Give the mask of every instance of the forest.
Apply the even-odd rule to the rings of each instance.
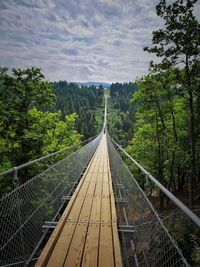
[[[82,135],[84,140],[95,135],[99,132],[102,127],[103,121],[103,111],[104,105],[103,100],[104,90],[102,86],[97,87],[93,86],[79,86],[73,83],[68,83],[65,81],[60,81],[52,84],[53,86],[53,92],[56,97],[56,110],[60,110],[63,118],[67,115],[75,112],[78,116],[75,122],[75,127],[78,132]]]
[[[136,92],[137,88],[137,87],[136,83],[132,83],[130,82],[128,83],[112,83],[110,89],[110,97],[108,101],[108,131],[111,136],[113,139],[124,147],[128,146],[128,141],[130,140],[133,135],[134,117],[134,105],[132,101],[131,100],[132,95]]]
[[[34,68],[22,70],[13,68],[11,74],[7,68],[0,68],[0,153],[1,157],[0,168],[1,172],[6,170],[14,166],[20,165],[29,161],[59,150],[72,145],[79,145],[81,140],[85,140],[97,134],[102,127],[103,121],[103,88],[89,87],[83,87],[79,88],[76,84],[68,83],[63,81],[52,83],[46,81],[40,69]],[[2,176],[0,182],[0,195],[10,192],[13,188],[12,179]],[[29,174],[25,174],[20,183],[24,182],[29,178]]]
[[[165,22],[165,28],[154,32],[152,38],[152,47],[145,47],[144,50],[155,55],[161,59],[161,63],[155,63],[151,62],[149,73],[136,81],[139,90],[133,94],[132,101],[135,106],[135,111],[134,115],[135,119],[133,137],[128,147],[128,151],[133,154],[158,177],[163,184],[173,192],[182,192],[185,188],[188,192],[187,202],[191,206],[200,202],[199,196],[194,192],[198,189],[200,178],[200,164],[199,160],[200,146],[200,105],[199,83],[200,65],[199,59],[200,53],[199,47],[200,29],[200,25],[193,13],[193,8],[195,1],[188,1],[186,5],[181,1],[176,1],[168,7],[164,1],[156,6],[157,13]],[[160,201],[160,205],[163,206],[163,200],[161,195]]]

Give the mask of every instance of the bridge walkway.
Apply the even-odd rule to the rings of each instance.
[[[89,164],[60,220],[59,221],[50,238],[42,252],[35,266],[40,267],[48,266],[49,267],[61,267],[86,266],[111,267],[113,266],[122,267],[122,261],[117,226],[116,210],[109,163],[106,135],[104,133],[100,142]]]

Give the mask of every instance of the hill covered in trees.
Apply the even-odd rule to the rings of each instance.
[[[104,90],[102,86],[98,87],[92,86],[80,86],[80,87],[76,84],[72,83],[68,83],[65,81],[62,81],[51,84],[53,85],[53,92],[56,97],[56,110],[60,110],[62,114],[62,119],[67,115],[75,112],[78,116],[75,123],[76,130],[83,136],[84,140],[95,135],[99,132],[102,127],[103,123],[103,104],[104,106],[103,100]]]
[[[131,101],[132,95],[137,91],[137,87],[136,83],[130,83],[132,82],[128,83],[115,83],[111,84],[110,91],[110,97],[108,101],[108,130],[113,139],[125,147],[127,145],[133,134],[134,119],[134,105]]]
[[[73,82],[79,86],[86,86],[90,87],[92,86],[99,87],[103,86],[101,87],[105,88],[109,89],[111,85],[110,83],[102,82]]]

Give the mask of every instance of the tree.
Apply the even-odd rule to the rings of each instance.
[[[87,87],[82,85],[80,89],[78,85],[72,83],[68,83],[65,81],[61,81],[59,82],[53,83],[54,88],[52,89],[56,96],[56,110],[61,110],[62,115],[62,119],[64,119],[65,115],[75,112],[78,114],[78,118],[76,120],[75,126],[77,131],[84,136],[84,139],[88,139],[88,138],[93,136],[99,132],[102,127],[103,123],[103,116],[99,122],[97,119],[97,112],[101,112],[100,109],[103,102],[103,89],[101,85],[99,88],[92,86]]]
[[[187,174],[187,167],[188,163],[187,150],[185,146],[187,135],[186,127],[187,125],[187,116],[186,101],[183,96],[178,96],[174,93],[179,86],[179,80],[177,80],[176,69],[171,69],[161,73],[154,69],[147,75],[137,80],[137,83],[139,90],[133,94],[133,100],[135,104],[135,113],[134,136],[128,147],[128,151],[158,178],[169,190],[175,193],[182,190],[185,182],[185,177]],[[160,207],[163,207],[163,197],[160,193]]]
[[[54,104],[55,96],[52,92],[52,85],[47,82],[40,70],[41,69],[34,68],[23,70],[17,69],[13,69],[10,75],[7,68],[0,68],[0,153],[0,172],[28,161],[58,150],[68,146],[80,143],[80,136],[75,129],[75,121],[78,115],[72,114],[65,116],[61,121],[61,112],[44,112],[44,110],[50,110]],[[8,192],[12,189],[12,184],[11,177],[0,177],[1,186],[0,187],[0,194]],[[28,177],[30,177],[27,170],[25,170],[21,178],[20,182],[25,182]]]
[[[185,1],[181,0],[176,0],[174,3],[167,5],[165,0],[161,0],[159,4],[156,7],[157,15],[164,19],[165,23],[165,28],[153,32],[153,36],[152,41],[155,46],[151,48],[146,47],[143,49],[151,53],[156,53],[157,56],[162,58],[162,63],[158,65],[162,69],[168,69],[169,67],[180,66],[184,66],[184,70],[180,76],[180,82],[179,93],[183,94],[188,99],[189,117],[189,125],[188,129],[189,137],[190,168],[189,187],[189,195],[190,205],[193,205],[193,185],[196,175],[196,132],[197,130],[195,124],[196,118],[195,103],[199,88],[197,87],[195,82],[197,77],[199,77],[200,39],[200,25],[193,13],[194,6],[197,0],[189,0]]]
[[[29,152],[30,158],[36,158],[41,155],[46,155],[62,149],[68,146],[73,146],[74,144],[79,145],[81,136],[75,129],[75,121],[78,115],[74,113],[66,116],[64,121],[61,120],[61,112],[44,112],[40,111],[33,107],[27,114],[28,118],[28,126],[25,132],[24,138],[30,144],[32,149]]]
[[[115,141],[124,146],[125,146],[129,143],[128,142],[132,136],[134,122],[133,121],[134,106],[132,102],[130,100],[132,96],[133,93],[137,90],[137,86],[136,83],[132,83],[130,82],[128,83],[112,83],[111,87],[110,88],[110,93],[111,99],[108,100],[108,131]]]
[[[30,148],[28,143],[24,138],[24,132],[26,131],[28,124],[27,112],[34,106],[39,106],[42,108],[53,105],[54,97],[50,84],[44,80],[44,77],[39,68],[33,68],[24,70],[16,69],[12,69],[12,74],[9,76],[7,68],[0,68],[0,111],[1,109],[0,118],[0,144],[4,147],[1,151],[1,159],[5,163],[1,165],[2,169],[10,165],[18,165],[28,160],[27,155]],[[7,160],[9,157],[9,163]]]

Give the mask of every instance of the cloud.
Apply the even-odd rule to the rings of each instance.
[[[24,68],[32,66],[39,66],[49,80],[54,80],[65,79],[69,81],[133,81],[138,76],[147,72],[148,68],[148,62],[153,58],[143,51],[143,46],[151,44],[151,32],[159,28],[162,23],[160,19],[155,15],[154,8],[156,1],[146,0],[86,0],[82,1],[78,0],[7,0],[0,2],[0,60],[1,64],[10,67],[15,67]]]
[[[62,50],[62,51],[64,54],[74,56],[79,55],[79,51],[77,49],[71,48],[65,48],[63,49]]]

